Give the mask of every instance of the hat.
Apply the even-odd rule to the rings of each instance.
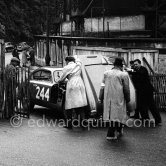
[[[14,57],[12,59],[11,57],[11,62],[20,62],[20,60],[18,58]]]
[[[66,61],[72,62],[71,61],[75,62],[75,58],[72,56],[68,56],[65,58],[65,62]]]

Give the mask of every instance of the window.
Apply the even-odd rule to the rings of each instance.
[[[36,80],[45,81],[52,82],[52,80],[51,71],[43,70],[39,70],[41,71],[38,71],[34,73],[33,74],[31,78],[32,80]]]
[[[33,74],[31,77],[32,80],[39,80],[40,78],[41,71],[38,71],[34,73]]]
[[[41,73],[41,80],[43,80],[47,81],[52,82],[52,80],[51,71],[43,70]]]
[[[54,81],[57,82],[58,82],[62,74],[62,70],[56,70],[58,71],[54,71],[53,77],[54,75]]]

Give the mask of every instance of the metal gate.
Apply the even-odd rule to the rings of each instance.
[[[156,105],[159,110],[163,110],[166,111],[166,75],[164,74],[154,74],[156,75],[152,75],[150,76],[151,80],[152,83],[154,88],[155,88],[154,97]]]
[[[14,75],[9,75],[8,71],[5,70],[4,75],[4,98],[5,106],[2,114],[4,118],[10,118],[11,116],[18,115],[21,117],[24,117],[29,118],[30,111],[29,104],[29,79],[30,71],[29,67],[19,67],[13,72],[15,72]]]
[[[17,73],[17,80],[18,92],[16,98],[17,105],[18,107],[15,112],[15,113],[20,115],[20,116],[29,118],[30,110],[30,99],[29,88],[30,68],[28,67],[20,67],[22,68],[18,68]]]

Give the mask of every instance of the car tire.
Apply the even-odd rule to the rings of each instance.
[[[61,106],[62,114],[62,115],[64,119],[67,119],[65,107],[65,103],[63,101]]]
[[[34,111],[34,107],[35,105],[31,100],[29,104],[29,109],[30,113],[33,113]]]

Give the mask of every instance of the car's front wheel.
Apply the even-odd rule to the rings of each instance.
[[[30,113],[34,112],[34,107],[35,105],[31,100],[29,104],[29,109]]]

